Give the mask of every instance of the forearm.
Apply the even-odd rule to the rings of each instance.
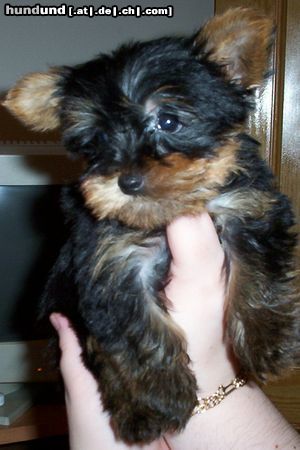
[[[69,437],[71,450],[84,450],[82,449],[96,450],[109,448],[114,449],[114,448],[122,450],[126,448],[123,444],[118,444],[114,442],[114,438],[109,426],[108,419],[104,413],[101,414],[98,407],[93,413],[94,405],[85,408],[82,404],[76,405],[77,400],[67,399],[66,403],[67,407],[69,428]]]
[[[70,449],[73,450],[124,450],[167,450],[168,448],[163,438],[149,445],[141,446],[129,446],[122,442],[116,439],[115,435],[110,425],[110,419],[108,414],[102,410],[99,395],[95,389],[95,393],[89,393],[86,399],[90,399],[87,405],[85,400],[79,396],[73,396],[66,395],[66,403],[68,416]],[[90,390],[94,387],[90,385]]]
[[[300,449],[300,438],[298,434],[285,420],[256,384],[248,383],[247,385],[234,391],[218,405],[202,414],[193,416],[185,429],[181,434],[168,436],[167,438],[172,450],[209,450],[213,449],[232,450],[246,450],[255,449],[259,450],[290,449]]]
[[[67,398],[66,402],[68,414],[70,450],[75,450],[129,450],[167,450],[168,448],[164,440],[156,441],[150,445],[140,446],[128,446],[124,443],[116,439],[110,424],[109,416],[104,412],[99,410],[99,405],[90,401],[90,407],[84,408],[82,406],[82,402],[78,405],[76,405],[77,399],[73,398],[72,400]]]

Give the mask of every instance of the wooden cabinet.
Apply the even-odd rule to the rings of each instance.
[[[65,408],[63,405],[51,405],[38,405],[31,408],[18,419],[10,426],[0,426],[0,445],[27,441],[54,436],[67,435],[67,422]]]
[[[227,8],[240,6],[260,9],[267,14],[273,17],[276,27],[276,37],[272,60],[273,72],[257,101],[257,110],[252,116],[249,123],[250,131],[262,144],[262,151],[277,177],[280,189],[290,197],[293,203],[298,223],[296,231],[300,232],[300,25],[300,0],[215,0],[215,7],[216,13],[223,13]],[[300,430],[300,368],[293,371],[290,377],[265,387],[266,392],[291,423]],[[297,258],[300,264],[300,253]]]

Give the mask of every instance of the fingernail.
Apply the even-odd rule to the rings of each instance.
[[[58,313],[52,313],[49,318],[52,325],[56,330],[58,333],[67,323],[67,319]]]
[[[54,327],[56,331],[60,331],[59,330],[60,327],[58,314],[54,313],[52,313],[49,318],[50,321],[53,327]]]

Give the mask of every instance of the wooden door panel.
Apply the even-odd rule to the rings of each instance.
[[[300,135],[300,26],[300,4],[299,0],[289,0],[287,4],[287,22],[286,45],[286,53],[285,76],[283,114],[282,144],[280,181],[281,188],[292,200],[298,220],[297,232],[300,232]]]
[[[274,6],[274,0],[216,0],[215,3],[215,10],[216,14],[222,13],[223,12],[227,9],[231,7],[239,7],[239,6],[259,9],[267,14],[268,14],[273,10]]]
[[[289,422],[300,432],[300,368],[296,368],[291,372],[290,376],[276,382],[271,383],[263,388],[264,391],[277,407]]]
[[[280,189],[290,197],[293,203],[298,223],[297,229],[300,233],[300,26],[300,0],[215,0],[215,13],[223,13],[227,8],[240,6],[256,8],[273,17],[276,28],[276,38],[272,60],[274,74],[269,80],[257,101],[257,110],[251,117],[249,124],[250,133],[262,143],[262,152],[278,179]],[[262,388],[292,425],[293,424],[300,432],[300,368],[295,368],[289,377]]]

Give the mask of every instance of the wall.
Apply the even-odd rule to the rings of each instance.
[[[100,52],[106,51],[127,40],[134,39],[146,39],[169,33],[189,33],[198,28],[200,24],[213,14],[214,0],[161,0],[141,1],[119,0],[93,1],[79,0],[66,1],[66,3],[77,7],[84,5],[91,5],[96,8],[104,4],[108,6],[116,5],[120,7],[135,5],[163,7],[172,4],[174,11],[173,18],[159,17],[120,17],[116,18],[101,16],[91,18],[86,16],[82,17],[48,16],[4,16],[4,5],[7,3],[11,5],[54,5],[58,6],[64,3],[63,0],[40,0],[10,0],[1,2],[0,9],[0,56],[1,60],[0,91],[5,89],[9,86],[19,77],[27,72],[46,69],[48,65],[71,64],[83,61],[94,56]]]

